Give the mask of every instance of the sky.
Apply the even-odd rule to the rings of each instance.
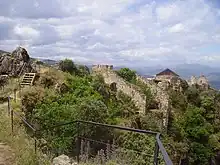
[[[220,5],[217,0],[157,0],[153,1],[147,0],[0,0],[0,49],[10,51],[14,50],[18,45],[26,48],[31,56],[37,58],[46,58],[58,60],[66,58],[69,58],[78,63],[91,64],[107,64],[133,66],[137,67],[161,65],[168,66],[187,63],[188,64],[198,63],[213,66],[218,66],[220,62]]]

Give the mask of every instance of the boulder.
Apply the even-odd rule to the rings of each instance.
[[[53,165],[71,165],[70,158],[68,156],[64,155],[61,155],[53,159]]]
[[[26,49],[22,48],[23,47],[18,47],[11,53],[3,52],[2,54],[0,51],[0,75],[2,74],[6,74],[10,76],[14,76],[16,77],[20,75],[18,74],[22,74],[26,72],[36,72],[33,68],[31,62],[30,63],[30,58]]]
[[[9,78],[8,75],[0,75],[0,88],[4,87],[8,82]]]
[[[63,154],[64,155],[61,155],[53,159],[53,161],[52,165],[76,165],[79,163],[73,162],[71,162],[71,159],[67,156]]]
[[[11,53],[12,57],[19,61],[22,61],[28,63],[30,60],[30,58],[27,51],[25,51],[27,50],[21,47],[17,47],[12,53],[12,55]]]

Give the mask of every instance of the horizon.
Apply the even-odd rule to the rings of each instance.
[[[21,46],[27,49],[31,57],[36,58],[44,58],[54,60],[60,60],[66,58],[72,59],[75,63],[92,64],[111,64],[115,66],[142,67],[152,67],[157,66],[168,67],[172,67],[180,65],[196,64],[212,67],[218,67],[220,60],[220,19],[220,3],[216,0],[211,1],[205,0],[194,0],[193,2],[189,0],[182,1],[164,0],[155,1],[145,0],[109,0],[105,2],[98,0],[83,0],[65,1],[51,0],[45,1],[41,0],[19,1],[8,0],[1,3],[0,12],[0,29],[2,33],[0,35],[0,49],[11,52],[16,46]]]

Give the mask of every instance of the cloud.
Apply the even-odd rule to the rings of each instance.
[[[185,28],[183,25],[184,24],[179,23],[169,28],[169,32],[174,33],[183,32]]]
[[[89,63],[108,63],[116,65],[138,66],[159,65],[171,65],[190,62],[198,62],[211,65],[216,65],[220,61],[217,57],[220,51],[216,49],[214,54],[210,52],[203,53],[202,48],[211,45],[220,44],[220,9],[215,5],[206,0],[176,0],[178,1],[168,0],[163,2],[146,0],[109,0],[105,1],[101,0],[46,0],[22,0],[16,1],[14,0],[0,1],[0,48],[10,51],[18,45],[23,45],[27,47],[31,55],[35,57],[57,59],[70,58],[78,62]]]

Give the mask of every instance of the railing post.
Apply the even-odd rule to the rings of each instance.
[[[80,143],[79,130],[79,124],[80,124],[78,120],[77,122],[77,163],[79,164],[80,159],[79,161],[80,155]]]
[[[8,116],[10,116],[10,96],[8,96]]]
[[[36,131],[34,131],[34,147],[35,155],[37,152],[37,144],[36,135]]]
[[[14,89],[14,100],[16,103],[16,89]]]
[[[14,113],[13,115],[13,109],[11,109],[10,113],[11,111],[11,130],[13,135],[14,130],[14,126],[13,122],[14,120],[13,119],[14,115],[13,117]]]
[[[154,157],[154,165],[158,165],[158,160],[159,150],[159,146],[157,142],[157,138],[155,144]]]

